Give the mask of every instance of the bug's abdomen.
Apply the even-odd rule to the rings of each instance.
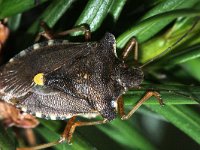
[[[73,97],[69,95],[64,94],[60,92],[54,92],[46,94],[43,94],[34,92],[34,93],[31,94],[21,102],[17,104],[17,107],[21,108],[24,112],[30,113],[38,117],[43,118],[54,120],[63,120],[67,118],[69,118],[73,116],[80,115],[88,114],[89,113],[94,114],[96,113],[90,106],[86,100]]]

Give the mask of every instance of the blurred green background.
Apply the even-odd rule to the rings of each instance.
[[[152,88],[160,92],[166,105],[162,108],[153,97],[132,116],[129,120],[125,121],[117,119],[108,124],[89,127],[81,127],[77,129],[73,137],[73,145],[62,144],[52,148],[62,150],[68,149],[77,150],[81,150],[96,149],[100,150],[115,149],[123,149],[127,150],[132,149],[150,150],[157,149],[178,149],[185,150],[190,149],[194,150],[199,149],[200,139],[200,108],[198,103],[200,102],[200,86],[199,88],[200,74],[199,68],[200,62],[200,21],[190,33],[175,46],[171,47],[171,51],[161,58],[148,65],[144,68],[145,76],[145,80],[141,90],[131,90],[124,95],[126,107],[126,111],[130,110],[133,105],[144,95],[146,89]],[[8,18],[8,26],[11,31],[9,38],[4,47],[1,61],[5,63],[10,58],[22,50],[33,44],[36,36],[40,29],[39,22],[43,20],[56,31],[63,31],[84,23],[90,26],[92,33],[92,41],[97,41],[107,32],[113,33],[116,37],[119,56],[127,41],[132,37],[137,37],[139,44],[139,51],[140,63],[143,63],[157,56],[171,46],[185,34],[190,30],[200,15],[200,0],[194,0],[110,0],[91,0],[87,1],[81,0],[0,0],[0,19]],[[39,144],[58,139],[64,128],[66,121],[50,121],[40,119],[40,124],[37,128],[33,129]],[[6,130],[0,125],[0,147],[4,150],[27,146],[25,137],[15,137],[15,132],[23,132],[23,129],[15,128],[10,128]],[[76,42],[83,42],[84,40],[82,33],[77,33],[63,38]],[[129,62],[130,64],[132,59],[130,55]]]

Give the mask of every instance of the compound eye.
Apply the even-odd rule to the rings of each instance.
[[[44,74],[42,73],[37,73],[39,74],[35,75],[33,80],[36,85],[38,85],[43,86],[44,84]]]

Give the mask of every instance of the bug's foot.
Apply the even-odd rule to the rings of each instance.
[[[59,141],[57,142],[62,143],[66,140],[65,137],[63,137],[61,136]]]
[[[69,136],[61,136],[59,142],[60,143],[67,142],[67,144],[72,145],[72,144],[71,140],[72,136],[67,135]]]
[[[158,98],[158,99],[160,106],[163,106],[161,107],[165,106],[165,105],[162,98],[161,97],[160,95]]]
[[[126,120],[130,118],[126,115],[123,115],[121,118],[121,120]]]
[[[68,145],[72,145],[71,138],[67,138],[66,140]]]
[[[155,91],[151,92],[153,93],[153,97],[154,95],[157,99],[160,105],[160,106],[164,106],[165,105],[162,98],[161,99],[161,95],[157,92]]]
[[[160,104],[161,107],[164,107],[165,105],[165,103]]]

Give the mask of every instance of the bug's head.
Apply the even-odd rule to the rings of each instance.
[[[119,84],[123,86],[125,89],[134,88],[132,87],[137,87],[142,83],[144,76],[143,71],[139,68],[138,68],[122,67],[120,70],[120,71],[117,81],[118,79]]]

